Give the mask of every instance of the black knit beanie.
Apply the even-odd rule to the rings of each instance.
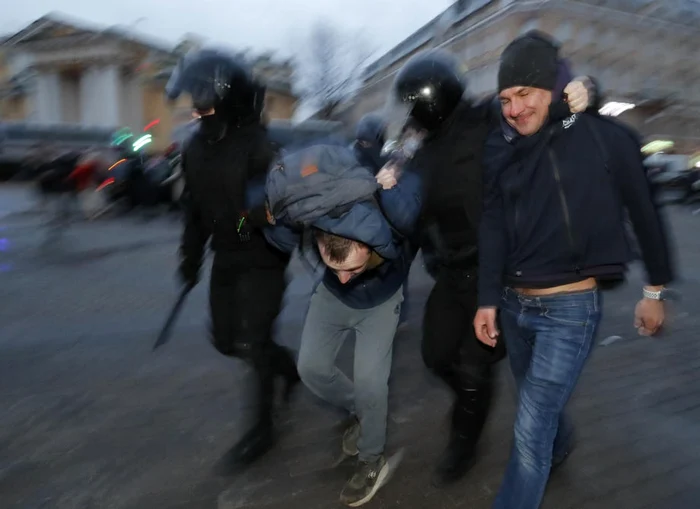
[[[502,53],[498,76],[498,92],[509,88],[519,86],[540,88],[546,90],[554,90],[557,80],[559,57],[559,48],[557,43],[548,35],[538,31],[530,31],[511,42]]]

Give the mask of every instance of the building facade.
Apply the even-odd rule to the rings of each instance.
[[[460,0],[368,67],[362,89],[341,113],[342,120],[352,124],[367,112],[381,109],[386,102],[396,72],[410,56],[419,51],[436,46],[448,49],[460,57],[465,66],[469,93],[482,98],[496,90],[498,62],[501,52],[512,39],[531,29],[539,29],[552,35],[562,43],[563,55],[570,60],[577,75],[591,75],[600,80],[606,100],[631,104],[635,107],[621,114],[620,119],[630,123],[649,140],[672,140],[678,153],[700,152],[700,51],[700,0]],[[437,29],[442,33],[437,40],[434,36]]]
[[[0,121],[25,121],[44,125],[71,124],[92,127],[127,128],[137,133],[147,126],[153,137],[152,150],[160,150],[169,144],[172,130],[178,125],[192,119],[186,97],[174,105],[168,105],[164,98],[164,87],[180,53],[175,48],[137,38],[125,30],[87,28],[81,24],[49,14],[3,40],[0,49]],[[297,100],[291,90],[292,64],[275,62],[269,57],[263,56],[252,59],[255,72],[268,82],[265,117],[272,119],[289,119],[294,112]]]

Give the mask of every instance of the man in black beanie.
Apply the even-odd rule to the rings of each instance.
[[[498,79],[503,122],[487,139],[484,156],[484,205],[479,232],[478,310],[473,324],[478,340],[491,348],[504,341],[519,392],[512,453],[493,509],[537,509],[541,503],[551,468],[561,464],[571,450],[572,427],[563,412],[588,358],[601,318],[601,287],[623,280],[626,264],[632,259],[624,224],[624,208],[629,212],[647,270],[648,282],[635,312],[635,325],[641,335],[654,335],[664,322],[664,286],[672,277],[667,239],[645,175],[639,141],[634,133],[609,118],[590,113],[570,115],[557,80],[559,60],[557,45],[545,35],[535,31],[513,41],[503,52]],[[503,337],[496,326],[496,316],[499,312]]]

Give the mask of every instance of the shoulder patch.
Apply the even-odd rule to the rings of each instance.
[[[316,173],[319,171],[317,166],[313,164],[311,164],[303,166],[300,173],[302,177],[307,177]]]

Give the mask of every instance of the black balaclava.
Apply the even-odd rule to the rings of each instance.
[[[222,117],[220,113],[216,112],[212,114],[200,117],[200,131],[204,138],[211,143],[214,143],[221,140],[226,135],[228,127],[226,120]]]
[[[214,143],[224,138],[226,134],[238,128],[255,123],[260,123],[264,105],[265,87],[257,83],[253,83],[248,87],[243,87],[232,91],[215,105],[215,112],[211,115],[202,116],[200,120],[201,125],[200,131],[210,143]]]
[[[356,158],[361,165],[370,169],[376,174],[383,167],[386,162],[386,158],[382,154],[382,146],[375,142],[369,142],[372,144],[367,147],[356,142],[354,147]]]
[[[356,158],[360,164],[370,169],[376,174],[383,167],[386,162],[386,158],[382,155],[382,150],[385,140],[385,135],[386,127],[382,119],[370,113],[361,119],[356,129],[356,141],[354,146]]]

